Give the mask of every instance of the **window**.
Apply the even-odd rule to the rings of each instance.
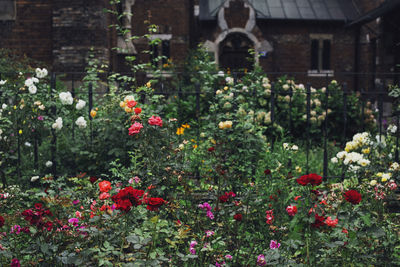
[[[330,35],[323,34],[319,35],[310,35],[311,42],[310,49],[310,58],[311,60],[310,65],[310,69],[308,72],[309,76],[333,76],[333,70],[331,70],[331,48],[332,36]]]
[[[16,11],[15,0],[0,0],[0,21],[16,20]]]
[[[155,67],[160,66],[161,63],[163,67],[167,65],[168,65],[171,57],[170,52],[170,40],[173,36],[170,34],[155,34],[151,36],[152,41],[153,40],[157,39],[161,40],[155,44],[154,43],[151,47],[152,54],[151,52],[151,61],[153,66]],[[161,61],[158,61],[157,58],[160,57],[161,55],[162,57]]]

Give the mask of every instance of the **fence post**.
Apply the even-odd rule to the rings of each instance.
[[[365,90],[361,89],[361,113],[362,125],[362,129],[364,133],[365,131],[365,106],[364,91]]]
[[[346,142],[347,123],[347,83],[344,83],[343,86],[343,124],[344,122],[343,131],[343,144],[347,143]]]
[[[293,129],[292,112],[292,102],[293,90],[292,86],[290,86],[289,93],[289,98],[290,96],[289,101],[289,129],[291,134],[293,134]]]
[[[328,154],[327,149],[328,129],[328,119],[329,99],[329,87],[327,84],[325,94],[325,111],[324,130],[324,142],[323,166],[323,173],[324,179],[327,179],[328,175]]]
[[[90,131],[90,137],[91,147],[93,144],[93,137],[92,120],[91,111],[93,108],[93,86],[92,82],[89,82],[88,91],[88,99],[89,103],[88,108],[89,117]]]
[[[271,83],[271,116],[271,122],[272,128],[274,128],[275,114],[275,83]],[[271,151],[275,150],[274,149],[274,143],[275,139],[273,135],[272,137],[271,146]]]
[[[311,88],[310,83],[307,83],[306,88],[306,96],[307,100],[306,114],[307,118],[306,129],[306,173],[309,173],[309,163],[310,137],[310,121],[311,103]]]
[[[378,93],[378,103],[379,121],[379,142],[381,142],[382,130],[383,111],[383,84],[381,83],[379,83],[378,88],[379,88]]]
[[[51,129],[52,134],[51,149],[51,156],[53,165],[52,166],[52,171],[54,178],[54,180],[57,176],[57,162],[56,158],[57,148],[56,150],[57,142],[57,138],[56,134],[55,129]],[[50,85],[51,93],[56,89],[56,74],[53,72],[51,75],[50,81]],[[56,107],[55,105],[51,107],[51,113],[53,114],[54,118],[56,118],[57,112]]]
[[[198,144],[200,140],[200,84],[196,83],[195,87],[196,91],[196,115],[197,127],[196,131],[197,143]],[[200,166],[198,165],[196,169],[196,178],[199,179],[200,179],[200,169],[199,171]]]
[[[395,158],[395,162],[399,162],[399,132],[400,120],[400,116],[399,112],[396,112],[396,124],[397,128],[396,135],[396,143]]]

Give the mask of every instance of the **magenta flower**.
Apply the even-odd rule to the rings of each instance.
[[[43,121],[44,119],[44,117],[40,115],[41,116],[39,116],[36,118],[40,121]]]
[[[265,256],[262,254],[260,254],[257,259],[257,265],[260,266],[265,266],[266,264]]]
[[[205,232],[207,237],[209,237],[215,234],[215,232],[210,230],[208,230]]]
[[[81,202],[80,201],[79,199],[78,199],[77,199],[72,202],[75,206],[76,205]]]
[[[207,217],[209,217],[212,221],[214,218],[214,216],[212,212],[211,211],[207,211],[207,215],[206,213]]]
[[[77,218],[72,218],[67,221],[75,226],[75,227],[78,226],[79,219]]]
[[[232,260],[233,257],[229,254],[228,254],[224,256],[226,257],[224,258],[231,260]]]
[[[282,245],[275,240],[271,240],[270,243],[270,249],[276,249],[280,247]]]

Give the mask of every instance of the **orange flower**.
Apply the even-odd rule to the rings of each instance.
[[[106,192],[110,191],[112,187],[111,188],[111,183],[108,181],[103,181],[99,183],[99,187],[101,192]]]

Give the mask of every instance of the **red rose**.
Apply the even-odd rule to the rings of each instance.
[[[142,111],[142,109],[138,107],[134,109],[135,114],[137,115],[141,113]]]
[[[137,102],[133,100],[127,102],[127,106],[130,108],[132,108],[136,106]]]
[[[267,175],[271,174],[271,170],[270,169],[266,169],[265,171],[264,169],[264,174]]]
[[[319,185],[322,183],[322,177],[319,175],[313,173],[308,175],[309,177],[309,183],[314,186]]]
[[[133,205],[137,206],[141,204],[142,202],[141,197],[143,196],[144,192],[143,190],[133,189],[134,188],[130,186],[120,190],[117,194],[111,197],[112,199],[116,204],[116,209],[126,212],[130,211],[130,210]]]
[[[163,123],[162,119],[160,118],[162,117],[154,116],[154,115],[148,119],[148,123],[151,125],[158,126],[162,127]]]
[[[316,174],[312,173],[310,174],[301,176],[301,177],[296,180],[298,184],[302,185],[303,186],[307,186],[305,185],[310,184],[313,186],[320,185],[322,182],[322,177]]]
[[[112,187],[111,188],[111,183],[108,181],[103,181],[99,183],[99,187],[101,192],[106,192],[110,191]]]
[[[306,175],[304,175],[302,176],[296,180],[298,184],[303,185],[301,186],[305,186],[307,185],[309,181],[308,180],[308,176]]]
[[[4,226],[5,222],[5,220],[1,215],[0,217],[0,227]]]
[[[242,219],[242,214],[238,213],[234,215],[233,218],[237,221],[241,221]]]
[[[215,148],[214,147],[210,147],[209,149],[208,147],[208,152],[211,152],[215,150]]]
[[[346,200],[354,205],[359,204],[361,202],[362,198],[360,193],[355,190],[348,190],[344,195],[344,196]]]
[[[157,211],[165,202],[166,201],[161,198],[149,198],[147,201],[147,209],[151,211]]]

